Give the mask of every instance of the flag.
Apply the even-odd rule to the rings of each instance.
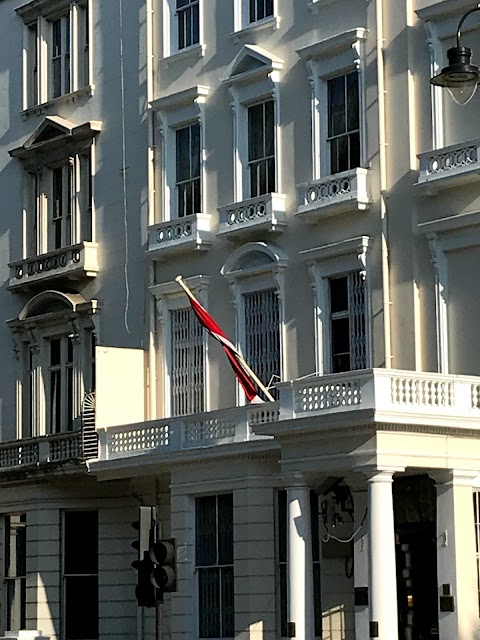
[[[257,385],[251,374],[248,370],[249,368],[239,351],[227,337],[219,326],[184,284],[179,276],[175,279],[184,289],[189,299],[192,309],[200,322],[213,338],[220,342],[226,354],[231,366],[241,385],[249,402],[263,402],[258,398],[257,391]]]

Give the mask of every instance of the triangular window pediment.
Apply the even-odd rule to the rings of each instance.
[[[231,77],[251,71],[256,70],[262,67],[266,67],[266,63],[251,56],[245,56],[236,64],[231,73]]]
[[[264,68],[266,74],[274,70],[283,68],[283,60],[263,49],[255,45],[245,45],[236,58],[234,62],[229,76],[229,80],[233,81],[239,76],[245,76],[251,73],[255,73]]]
[[[66,120],[56,117],[47,117],[39,126],[22,147],[25,149],[32,147],[38,144],[52,140],[70,134],[74,125]]]

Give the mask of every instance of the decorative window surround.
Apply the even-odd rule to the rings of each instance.
[[[234,129],[234,203],[241,203],[249,198],[248,145],[248,107],[269,100],[274,100],[275,180],[275,190],[277,194],[281,194],[281,145],[278,109],[280,72],[283,67],[283,60],[255,45],[245,45],[235,59],[230,74],[224,81],[228,87],[232,98],[231,105],[233,111]]]
[[[166,252],[191,250],[209,248],[212,236],[210,232],[211,214],[206,213],[206,188],[204,107],[210,90],[207,86],[198,85],[189,89],[157,99],[151,103],[151,107],[157,112],[160,131],[163,141],[160,154],[156,158],[157,164],[156,173],[162,195],[159,203],[158,199],[155,206],[161,211],[155,216],[159,222],[149,228],[148,250],[157,259]],[[195,123],[200,124],[200,157],[201,211],[189,216],[178,217],[176,191],[176,130]]]
[[[448,280],[447,253],[475,246],[480,246],[480,212],[469,213],[456,215],[427,222],[418,225],[419,231],[425,234],[430,248],[435,277],[435,291],[437,311],[436,315],[437,329],[437,357],[439,373],[449,373],[448,343]]]
[[[198,42],[193,42],[191,45],[180,48],[179,39],[179,31],[177,7],[177,0],[163,0],[163,54],[164,62],[169,63],[186,57],[195,56],[201,57],[205,54],[206,46],[204,43],[203,30],[203,22],[204,0],[199,0],[198,4],[199,20],[199,25]]]
[[[159,325],[163,355],[164,397],[163,410],[165,416],[172,416],[171,389],[171,346],[172,341],[170,321],[170,310],[188,308],[190,305],[183,289],[174,281],[152,285],[149,289],[155,300]],[[202,275],[185,278],[184,279],[203,307],[208,308],[208,288],[210,284],[210,277]],[[203,332],[204,356],[204,409],[207,413],[210,408],[209,394],[208,357],[208,347],[207,332]]]
[[[48,116],[23,145],[9,152],[11,156],[20,160],[26,171],[26,182],[24,208],[24,234],[23,258],[9,264],[11,270],[10,287],[14,290],[56,278],[92,278],[99,272],[97,257],[97,244],[95,240],[95,216],[94,197],[95,150],[94,139],[101,129],[101,122],[92,121],[77,125],[57,116]],[[55,197],[53,186],[54,171],[62,167],[66,170],[75,196],[68,203],[63,200],[61,216],[54,219]],[[66,175],[62,174],[62,190],[68,184]],[[61,232],[57,239],[55,224],[59,223]]]
[[[287,378],[287,356],[284,299],[285,301],[284,272],[288,263],[288,257],[284,251],[270,243],[260,242],[251,242],[244,244],[231,254],[221,270],[222,275],[228,280],[230,287],[236,312],[236,326],[237,346],[241,347],[246,344],[245,327],[245,307],[244,294],[274,288],[279,298],[280,352],[280,367],[282,380]],[[237,383],[237,399],[240,404],[245,404],[244,397],[239,385]]]
[[[8,289],[16,291],[27,291],[32,288],[35,283],[58,282],[65,280],[89,279],[96,276],[100,272],[97,257],[98,243],[83,242],[82,243],[65,248],[55,250],[34,258],[26,258],[10,263],[10,279]]]
[[[94,87],[91,83],[93,66],[92,61],[92,16],[90,0],[33,0],[16,9],[17,14],[21,17],[24,23],[23,70],[23,105],[25,118],[32,113],[43,113],[59,102],[73,101],[82,96],[92,95]],[[57,41],[59,66],[57,73],[59,77],[55,79],[53,74],[52,59],[54,48],[54,24],[61,24],[61,41]],[[68,74],[65,76],[65,62],[68,58]]]
[[[246,200],[241,203],[227,205],[219,208],[220,222],[218,234],[231,238],[237,238],[241,236],[246,236],[257,230],[272,232],[281,232],[286,225],[285,206],[285,196],[281,194],[271,193]]]
[[[49,420],[48,374],[51,362],[50,343],[51,339],[71,340],[73,355],[71,366],[71,398],[68,402],[63,394],[61,401],[63,408],[70,401],[73,414],[72,430],[80,429],[81,413],[81,405],[86,391],[92,391],[94,382],[92,375],[92,341],[98,329],[98,304],[96,300],[86,301],[80,294],[68,294],[50,290],[38,294],[29,300],[16,319],[9,321],[8,325],[12,331],[17,361],[17,438],[29,438],[47,435],[50,429]],[[63,393],[66,393],[66,380],[62,384]]]
[[[314,296],[315,310],[316,361],[317,373],[323,375],[330,373],[331,351],[330,320],[330,302],[329,279],[338,276],[354,271],[359,271],[365,279],[365,328],[366,350],[366,367],[371,367],[371,354],[372,350],[371,325],[368,254],[371,243],[371,239],[367,236],[361,236],[299,252],[307,262],[310,274]]]
[[[454,145],[417,155],[420,162],[420,170],[417,185],[425,188],[427,195],[434,195],[441,190],[472,182],[480,181],[480,138],[463,143]]]
[[[427,32],[427,40],[430,56],[430,78],[438,74],[442,68],[446,66],[446,39],[453,38],[456,34],[459,20],[466,11],[472,8],[472,0],[443,0],[427,7],[415,11],[419,19],[423,21]],[[432,150],[440,150],[445,146],[444,136],[444,99],[446,99],[446,93],[441,87],[430,85],[431,96],[432,138]],[[464,33],[479,27],[473,20],[467,22],[462,30]]]
[[[60,105],[74,103],[84,98],[87,98],[93,96],[95,91],[95,85],[90,84],[77,90],[44,102],[38,105],[31,106],[23,110],[22,115],[23,119],[27,119],[31,115],[38,115],[48,114],[56,111]]]
[[[298,185],[299,205],[296,214],[299,218],[308,222],[314,222],[337,214],[355,210],[364,211],[369,208],[371,201],[370,194],[370,170],[359,168]]]
[[[313,141],[312,150],[313,181],[330,175],[330,163],[328,155],[328,147],[326,143],[328,134],[328,94],[327,87],[329,79],[357,70],[359,87],[360,166],[365,167],[367,161],[366,146],[365,74],[365,43],[368,33],[367,29],[360,26],[302,48],[296,51],[299,57],[305,61],[307,65],[311,89],[312,137]]]
[[[249,8],[249,0],[234,0],[234,31],[231,35],[237,40],[249,35],[253,32],[270,29],[275,30],[279,28],[281,18],[278,13],[278,0],[273,0],[273,15],[251,22],[250,23]]]

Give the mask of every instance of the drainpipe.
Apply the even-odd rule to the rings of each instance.
[[[388,242],[388,222],[386,140],[385,109],[384,64],[383,10],[383,0],[376,0],[376,50],[377,72],[378,108],[379,152],[380,207],[381,231],[381,252],[383,301],[384,335],[385,369],[390,369],[392,365],[391,338],[391,313],[389,267]]]
[[[147,179],[147,187],[148,191],[147,200],[147,225],[149,226],[155,223],[155,113],[149,106],[153,99],[154,87],[154,38],[153,34],[154,22],[153,0],[146,0],[146,14],[145,18],[146,28],[146,92],[148,123]],[[155,332],[156,321],[155,304],[148,292],[148,301],[148,399],[147,416],[149,420],[155,419],[157,415],[156,398],[156,355]],[[148,283],[150,287],[155,281],[155,269],[154,264],[152,260],[148,266]]]

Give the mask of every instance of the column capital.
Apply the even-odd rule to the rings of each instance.
[[[445,469],[429,473],[429,476],[433,479],[437,486],[445,485],[473,487],[480,487],[480,470],[449,469]]]
[[[361,472],[362,474],[366,476],[368,483],[377,482],[393,482],[393,475],[396,473],[401,473],[405,471],[405,467],[387,466],[383,466],[372,465],[370,466],[364,466],[356,468],[355,471]]]
[[[310,478],[305,475],[301,473],[289,473],[282,476],[283,481],[285,489],[294,488],[305,488],[309,490],[313,488]]]

